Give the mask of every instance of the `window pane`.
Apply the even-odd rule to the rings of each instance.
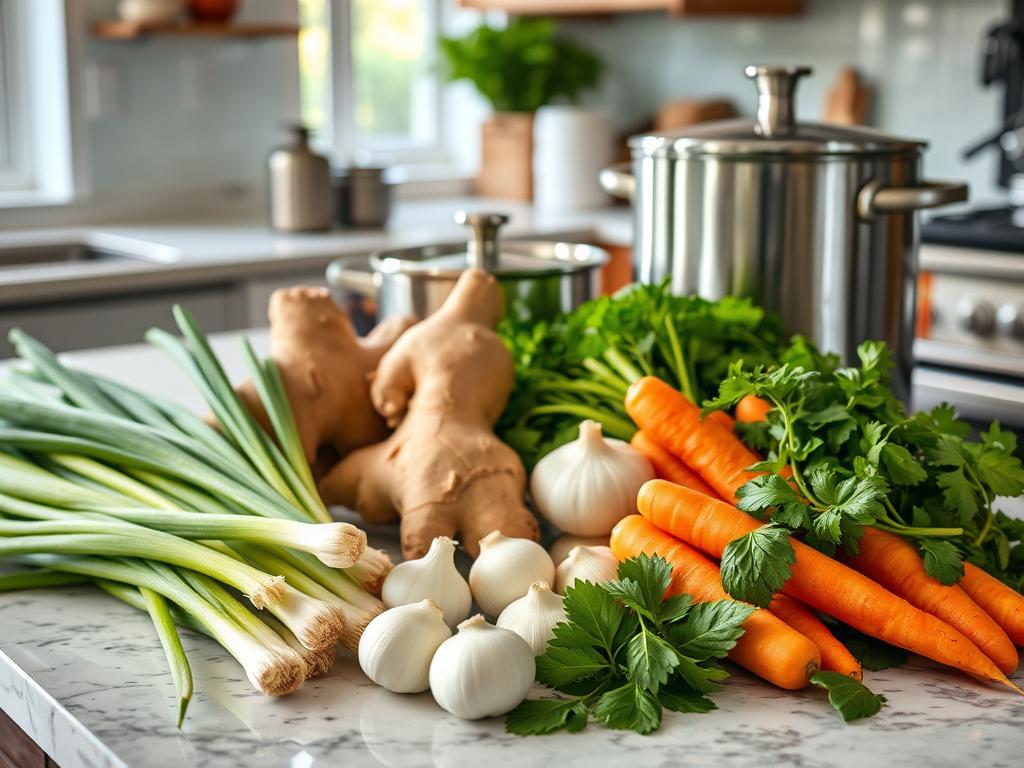
[[[421,79],[424,74],[427,27],[424,9],[425,0],[354,0],[352,10],[352,48],[354,91],[354,118],[356,133],[361,137],[415,137],[414,115],[421,119],[425,114],[417,111],[422,96],[416,92],[422,86]]]
[[[299,0],[299,15],[301,27],[299,45],[300,93],[303,122],[317,134],[322,136],[328,124],[328,111],[330,103],[330,65],[329,0]]]

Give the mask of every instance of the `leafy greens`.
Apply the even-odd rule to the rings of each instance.
[[[890,354],[882,342],[865,342],[858,348],[859,366],[840,367],[835,356],[821,354],[798,336],[775,367],[741,361],[732,364],[716,398],[705,403],[706,410],[732,407],[748,394],[764,398],[773,406],[764,422],[736,425],[745,441],[768,457],[753,468],[768,473],[750,480],[737,491],[738,507],[772,523],[729,544],[721,561],[723,584],[731,595],[764,607],[788,577],[793,554],[789,536],[798,533],[805,542],[831,555],[840,547],[854,555],[865,524],[912,539],[921,552],[927,572],[943,584],[953,584],[962,577],[965,558],[1020,590],[1024,576],[1024,523],[994,512],[991,504],[997,495],[1015,496],[1024,492],[1024,469],[1016,454],[1016,436],[994,424],[976,442],[968,439],[970,428],[948,405],[908,416],[890,388]]]

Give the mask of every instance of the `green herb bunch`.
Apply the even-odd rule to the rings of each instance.
[[[575,438],[581,418],[600,422],[606,435],[627,441],[637,430],[625,411],[624,397],[631,382],[650,374],[673,384],[696,403],[714,394],[728,371],[729,362],[742,358],[753,364],[774,365],[787,344],[779,320],[745,299],[729,297],[713,302],[695,297],[673,296],[667,281],[657,285],[633,285],[613,296],[591,301],[551,321],[538,322],[532,317],[506,318],[498,329],[514,355],[517,382],[498,426],[498,434],[519,453],[529,468],[552,449]]]
[[[706,410],[731,407],[748,394],[766,399],[773,407],[764,423],[737,425],[747,443],[768,457],[754,468],[768,473],[745,483],[737,492],[738,506],[770,523],[730,544],[722,556],[723,585],[732,596],[764,606],[789,576],[795,558],[789,538],[794,535],[829,555],[840,547],[854,555],[865,524],[912,539],[920,549],[927,572],[943,584],[953,584],[962,577],[965,558],[1020,590],[1024,576],[1024,523],[993,512],[992,503],[997,495],[1014,496],[1024,492],[1024,469],[1016,454],[1016,437],[995,424],[977,440],[969,439],[970,428],[948,405],[907,416],[891,389],[889,352],[882,342],[867,342],[858,347],[859,367],[840,367],[835,357],[819,353],[799,337],[781,356],[781,365],[772,367],[734,362],[715,399],[705,403]]]
[[[537,680],[570,697],[523,701],[507,718],[507,730],[519,734],[543,734],[562,729],[574,732],[585,728],[590,714],[610,728],[632,730],[645,734],[660,728],[663,708],[681,712],[707,712],[716,708],[708,696],[729,674],[717,662],[727,655],[743,632],[741,625],[754,610],[751,606],[731,600],[695,604],[687,594],[663,598],[671,579],[671,567],[664,559],[642,555],[619,564],[618,579],[598,585],[579,580],[565,591],[566,621],[558,625],[545,653],[537,659]]]
[[[448,65],[447,77],[453,81],[463,79],[470,80],[479,92],[497,111],[532,112],[559,99],[576,101],[581,92],[597,85],[602,71],[601,61],[590,51],[570,41],[556,37],[554,20],[545,18],[515,17],[502,29],[482,24],[464,38],[441,38],[440,47]]]
[[[540,735],[562,730],[578,733],[592,717],[611,728],[647,734],[660,728],[664,708],[683,713],[706,713],[717,708],[709,697],[729,674],[720,664],[743,633],[742,624],[756,609],[739,601],[725,600],[694,604],[689,594],[664,597],[671,582],[672,568],[662,557],[642,555],[619,563],[618,579],[597,585],[579,579],[565,593],[566,621],[557,625],[545,653],[537,658],[537,679],[566,697],[526,700],[507,716],[506,730],[521,735]],[[856,680],[835,672],[817,672],[810,682],[827,690],[830,703],[847,721],[877,714],[884,700]]]

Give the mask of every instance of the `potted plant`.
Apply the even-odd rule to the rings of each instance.
[[[464,38],[441,38],[441,49],[448,65],[448,80],[469,80],[494,109],[494,115],[482,125],[482,157],[477,189],[483,195],[529,200],[532,194],[533,113],[539,108],[558,100],[574,102],[582,91],[597,84],[603,65],[594,54],[573,42],[556,37],[554,20],[543,18],[515,17],[502,29],[483,24]]]

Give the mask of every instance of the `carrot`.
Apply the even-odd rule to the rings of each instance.
[[[752,394],[748,394],[739,401],[736,406],[736,421],[748,423],[765,421],[768,413],[773,407],[771,403]]]
[[[981,678],[1001,683],[1018,690],[989,658],[961,633],[936,617],[913,606],[864,575],[832,559],[797,540],[792,540],[796,561],[791,568],[791,576],[782,589],[786,594],[869,635]],[[643,485],[638,496],[638,511],[656,526],[719,559],[730,542],[761,527],[761,523],[731,505],[662,480],[652,480]]]
[[[662,446],[677,456],[715,490],[720,497],[732,503],[736,501],[735,490],[745,482],[761,473],[750,472],[745,469],[759,461],[759,457],[745,446],[738,437],[711,418],[702,419],[699,409],[681,393],[656,377],[643,377],[630,386],[625,401],[627,412],[636,424]]]
[[[762,678],[782,688],[794,690],[803,688],[820,665],[820,654],[814,643],[768,611],[757,608],[743,624],[744,632],[729,655],[730,659]],[[611,532],[610,547],[621,561],[642,553],[660,555],[672,565],[672,582],[667,593],[674,595],[685,593],[691,595],[696,603],[731,599],[721,586],[719,569],[712,561],[688,545],[663,532],[638,515],[632,515],[621,520]]]
[[[958,585],[986,612],[1000,625],[1015,645],[1024,646],[1024,596],[978,567],[966,562],[964,576]]]
[[[710,486],[702,480],[700,476],[683,463],[680,459],[658,444],[650,434],[643,430],[638,430],[630,441],[633,447],[649,459],[658,478],[664,479],[716,498],[720,498]]]
[[[927,574],[922,560],[914,546],[901,537],[872,528],[865,528],[860,542],[858,555],[848,559],[852,566],[916,607],[942,620],[965,635],[1005,673],[1009,674],[1016,670],[1019,660],[1014,644],[994,618],[987,613],[959,586],[944,586]]]
[[[730,432],[734,432],[736,420],[725,411],[711,411],[705,418],[716,422],[721,426]]]
[[[780,593],[770,603],[768,609],[788,625],[802,634],[813,642],[820,652],[822,669],[847,675],[858,681],[862,679],[862,668],[860,663],[846,647],[813,612],[797,601]]]

